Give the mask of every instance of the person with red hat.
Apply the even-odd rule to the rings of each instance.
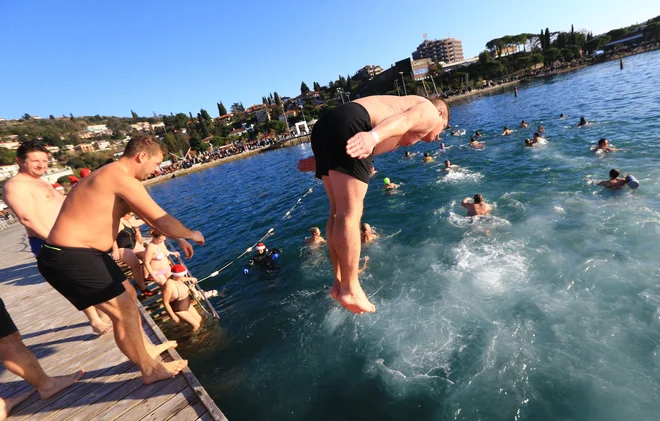
[[[80,171],[80,178],[84,178],[90,174],[91,172],[92,171],[88,168],[82,168]]]
[[[258,253],[251,257],[243,271],[244,275],[248,275],[250,266],[258,265],[262,271],[270,271],[279,270],[280,268],[275,262],[279,257],[281,253],[281,249],[274,248],[269,250],[264,243],[258,243],[255,247]]]
[[[184,281],[192,279],[188,275],[188,271],[184,265],[180,264],[176,264],[171,267],[171,276],[165,283],[163,287],[163,303],[169,315],[176,324],[182,319],[193,327],[193,331],[198,330],[201,325],[202,318],[191,303],[190,299],[188,287]]]

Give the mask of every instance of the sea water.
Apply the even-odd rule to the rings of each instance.
[[[221,296],[211,299],[221,318],[193,334],[184,326],[167,326],[167,335],[179,340],[179,349],[205,388],[230,420],[660,420],[660,284],[659,280],[660,186],[660,51],[627,58],[623,71],[615,60],[573,72],[521,84],[518,98],[512,92],[469,99],[452,105],[451,124],[467,131],[467,136],[441,136],[448,149],[440,152],[439,143],[421,143],[375,158],[377,173],[370,182],[363,217],[382,237],[361,251],[371,258],[360,282],[378,310],[374,314],[352,315],[328,296],[333,274],[326,248],[311,251],[303,245],[310,227],[319,226],[324,237],[328,206],[321,182],[296,170],[296,161],[311,154],[310,144],[270,152],[181,177],[148,188],[161,205],[191,228],[203,231],[207,242],[188,264],[200,279],[233,260],[273,228],[275,232],[263,241],[270,247],[283,248],[279,272],[261,273],[255,268],[243,276],[246,256],[201,285],[206,289],[217,289]],[[613,167],[638,178],[642,187],[613,192],[596,185]],[[460,201],[479,193],[494,207],[492,217],[468,219]],[[548,144],[528,149],[522,145],[542,123]],[[596,156],[590,150],[603,136],[620,151]],[[466,145],[475,129],[484,133],[485,150],[475,150]],[[384,176],[401,185],[396,194],[382,191]],[[423,163],[423,152],[432,153],[436,162]],[[460,168],[444,172],[445,158]],[[516,131],[508,136],[499,136],[505,124]],[[583,115],[592,125],[575,127]],[[413,152],[413,158],[404,158],[405,149]],[[518,128],[524,118],[530,128]]]

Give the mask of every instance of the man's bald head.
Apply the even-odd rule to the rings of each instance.
[[[431,103],[436,107],[441,114],[442,118],[446,120],[447,124],[449,123],[450,115],[450,109],[448,105],[444,99],[437,97],[430,99]]]

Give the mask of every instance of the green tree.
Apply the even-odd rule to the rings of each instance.
[[[646,40],[656,40],[660,39],[660,22],[656,21],[648,24],[643,33]]]
[[[135,123],[139,120],[139,116],[132,110],[131,111],[131,115],[134,123]]]
[[[548,28],[546,28],[544,38],[544,45],[546,46],[545,50],[547,51],[547,50],[551,49],[551,38],[550,33]]]
[[[274,92],[274,99],[277,106],[281,106],[281,101],[280,97],[277,92]]]
[[[546,65],[551,65],[561,57],[561,52],[559,49],[555,48],[549,48],[544,54],[544,61]]]
[[[243,107],[242,103],[236,103],[235,101],[231,107],[231,112],[235,114],[240,113],[245,111],[244,107]]]
[[[300,91],[301,89],[301,94],[303,95],[310,91],[310,90],[304,81],[301,84]]]
[[[490,51],[486,50],[479,54],[479,62],[483,65],[484,65],[490,61],[492,59]]]
[[[33,117],[27,113],[26,113],[21,117],[24,120],[29,120]]]
[[[209,124],[213,121],[212,119],[206,110],[202,109],[200,111],[201,118],[208,124]]]
[[[262,98],[262,104],[267,105],[268,105],[268,100],[264,95]]]
[[[209,145],[203,142],[202,139],[198,133],[195,133],[190,136],[189,143],[190,141],[190,147],[194,150],[198,152],[204,152],[208,150]]]
[[[202,113],[198,113],[198,118],[200,130],[200,133],[202,137],[202,139],[205,139],[211,136],[211,133],[206,122],[206,121],[203,116]]]
[[[346,79],[346,84],[345,91],[350,92],[353,90],[353,83],[351,78],[349,74]]]
[[[630,32],[628,28],[621,28],[619,29],[615,29],[608,32],[607,35],[611,37],[611,41],[616,41],[623,38]]]
[[[317,82],[313,82],[313,86],[314,90],[318,92],[319,91],[321,90],[321,87],[319,83]]]
[[[282,111],[280,107],[276,106],[270,108],[270,116],[272,120],[278,120],[281,115],[282,115]]]
[[[16,153],[15,151],[0,147],[0,165],[10,165],[15,163],[16,157]]]
[[[543,30],[541,30],[539,37],[539,41],[541,46],[541,50],[544,51],[547,49],[546,43],[545,42],[545,38]]]
[[[219,113],[219,117],[220,116],[227,114],[227,111],[225,107],[222,102],[218,102],[217,104]]]
[[[572,24],[571,26],[570,44],[571,45],[577,45],[577,41],[574,30],[574,26]]]
[[[50,115],[49,118],[51,120],[55,120],[55,117],[52,115]]]
[[[210,141],[213,146],[216,147],[225,145],[228,143],[228,139],[226,137],[214,136]]]

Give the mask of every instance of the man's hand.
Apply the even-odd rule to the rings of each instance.
[[[204,238],[201,232],[199,231],[193,231],[192,233],[191,240],[198,244],[199,245],[203,245],[205,242]]]
[[[360,132],[348,140],[346,146],[346,152],[351,158],[365,159],[372,153],[377,143],[376,137],[370,132]]]
[[[113,250],[111,254],[112,258],[116,261],[120,260],[120,254],[118,248],[117,250]]]
[[[194,255],[194,251],[192,246],[189,242],[184,239],[179,239],[178,242],[179,247],[181,248],[184,253],[184,255],[185,259],[189,259]]]
[[[298,165],[297,167],[299,171],[304,172],[315,172],[316,170],[316,163],[315,158],[316,157],[312,156],[307,158],[299,160]]]

